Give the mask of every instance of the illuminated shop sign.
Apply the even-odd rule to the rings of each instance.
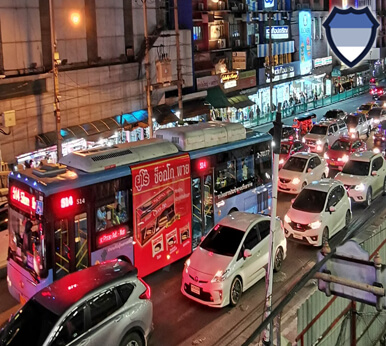
[[[274,39],[288,39],[289,37],[289,26],[272,26],[271,34],[271,38]],[[265,31],[266,31],[266,38],[269,39],[270,35],[270,27],[268,26]]]
[[[15,186],[11,187],[10,195],[10,199],[12,204],[18,207],[28,213],[35,213],[36,209],[36,200],[35,196]]]
[[[312,47],[311,28],[312,22],[311,15],[311,11],[299,11],[299,41],[300,63],[300,74],[302,75],[309,74],[312,69]]]
[[[223,83],[231,81],[235,81],[239,79],[239,73],[240,72],[237,71],[233,72],[225,73],[221,74],[221,83]]]
[[[296,76],[295,75],[295,67],[291,65],[281,65],[277,66],[274,66],[273,69],[273,76],[272,81],[275,82],[275,81],[282,80]],[[270,78],[267,78],[266,81],[267,83],[270,82]]]
[[[275,1],[273,0],[264,0],[264,8],[271,8],[275,6]]]
[[[330,57],[326,57],[314,59],[314,68],[326,65],[332,64],[332,56],[328,56]]]

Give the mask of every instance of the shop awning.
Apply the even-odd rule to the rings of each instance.
[[[207,102],[211,104],[213,108],[226,108],[231,106],[230,101],[229,103],[228,99],[225,94],[220,87],[215,87],[207,90],[207,94],[208,93],[206,98]]]
[[[210,111],[209,105],[205,103],[205,99],[201,98],[202,99],[191,100],[183,102],[183,119],[187,119],[202,115],[209,115]],[[173,111],[176,112],[178,109],[178,104],[173,107]]]
[[[228,98],[229,103],[230,101],[231,107],[238,108],[243,108],[254,105],[256,103],[249,99],[247,95],[238,95],[240,96],[236,96]]]
[[[153,113],[153,117],[158,124],[160,125],[164,125],[173,122],[178,122],[179,118],[173,113],[171,108],[167,105],[163,104],[163,105],[156,106],[152,108]]]

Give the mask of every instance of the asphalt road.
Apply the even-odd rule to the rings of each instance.
[[[246,334],[261,323],[264,306],[265,284],[263,279],[242,295],[240,304],[235,308],[214,309],[206,307],[189,300],[180,293],[181,276],[184,260],[180,260],[172,265],[145,278],[151,287],[154,306],[154,332],[148,345],[239,345],[243,339],[239,334]],[[304,273],[310,269],[315,262],[318,249],[295,243],[288,242],[288,256],[283,265],[282,271],[274,275],[273,302],[278,302],[284,297]],[[352,225],[370,218],[376,219],[386,204],[386,197],[381,196],[376,199],[372,206],[372,212],[359,205],[353,205],[353,216]],[[17,308],[16,302],[8,293],[5,279],[0,281],[0,313],[3,319],[0,324],[7,318],[7,314]],[[333,106],[315,111],[319,119],[330,108],[341,108],[349,112],[353,111],[361,104],[371,100],[371,95],[362,95],[353,99],[347,100]],[[278,201],[278,214],[282,219],[289,208],[292,195],[279,194]],[[295,303],[303,301],[306,293],[294,298]],[[259,128],[265,132],[272,126],[266,125]],[[284,124],[292,125],[292,119],[285,119]],[[308,285],[309,291],[315,287],[312,280]],[[336,172],[331,171],[329,175],[334,176]],[[292,304],[287,309],[294,309]]]

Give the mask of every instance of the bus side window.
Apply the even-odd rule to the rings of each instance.
[[[240,182],[245,182],[253,178],[254,176],[254,167],[253,156],[249,156],[238,159],[237,160],[237,180],[240,184]]]

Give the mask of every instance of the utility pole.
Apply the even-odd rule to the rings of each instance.
[[[272,175],[272,191],[271,214],[269,245],[269,260],[266,275],[266,288],[265,311],[264,317],[266,318],[270,315],[272,308],[272,291],[273,281],[274,259],[276,255],[274,252],[274,235],[276,222],[280,222],[276,220],[277,210],[277,197],[279,161],[281,134],[282,130],[281,115],[281,105],[279,102],[276,112],[276,121],[274,121],[274,135],[272,147],[273,162]],[[269,59],[270,81],[270,110],[272,113],[272,94],[273,90],[272,71],[273,64],[272,63],[272,35],[271,31],[272,27],[272,20],[273,12],[268,12],[269,20]],[[263,344],[267,346],[272,345],[273,339],[273,323],[269,323],[264,331],[263,336]]]
[[[178,82],[177,80],[178,92],[178,106],[180,114],[180,120],[183,120],[183,111],[182,92],[182,86],[183,82],[182,75],[181,63],[180,48],[180,43],[179,39],[180,35],[179,32],[178,11],[178,4],[177,6],[178,1],[174,0],[174,12],[175,34],[176,38],[177,62],[177,76]]]
[[[54,89],[54,115],[56,119],[56,128],[57,150],[57,161],[58,163],[62,156],[62,147],[61,126],[60,106],[59,99],[59,92],[58,69],[58,65],[60,64],[59,55],[57,51],[57,44],[55,35],[54,22],[54,11],[52,3],[52,0],[49,0],[50,25],[51,44],[52,64],[53,79]]]
[[[144,25],[145,47],[145,60],[146,82],[146,96],[148,113],[148,117],[149,137],[152,138],[153,136],[153,122],[152,117],[151,92],[151,79],[150,74],[149,51],[149,44],[148,31],[147,8],[147,0],[143,0],[143,5]]]

